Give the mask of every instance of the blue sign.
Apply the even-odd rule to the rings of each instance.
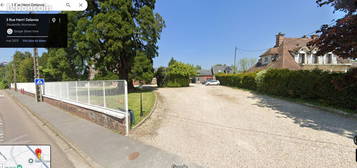
[[[35,79],[35,84],[38,85],[44,85],[45,84],[45,80],[43,79]]]

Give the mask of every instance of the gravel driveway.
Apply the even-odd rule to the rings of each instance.
[[[257,95],[246,91],[220,86],[209,86],[196,85],[188,88],[165,88],[156,90],[159,96],[158,107],[151,117],[140,127],[133,131],[132,135],[135,139],[181,156],[205,167],[225,168],[248,167],[343,167],[349,168],[357,166],[355,151],[357,147],[353,142],[353,136],[357,134],[357,120],[297,104],[265,96]]]

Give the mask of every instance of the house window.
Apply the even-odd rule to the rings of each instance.
[[[327,63],[330,64],[332,63],[332,54],[327,54]]]
[[[318,64],[318,56],[317,55],[313,55],[313,62],[314,64]]]
[[[305,54],[300,54],[300,63],[305,63]]]
[[[264,60],[265,63],[269,62],[268,61],[268,57],[265,57]]]

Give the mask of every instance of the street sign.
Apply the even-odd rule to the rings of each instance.
[[[45,80],[43,79],[35,79],[35,84],[38,85],[44,85],[45,84]]]

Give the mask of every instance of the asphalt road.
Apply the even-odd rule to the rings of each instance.
[[[357,134],[357,120],[336,114],[294,103],[265,96],[258,95],[242,90],[219,86],[206,86],[197,85],[189,88],[164,88],[156,90],[159,96],[158,107],[150,118],[140,127],[132,132],[132,137],[148,144],[176,154],[182,157],[205,167],[318,167],[345,168],[357,167],[355,152],[357,147],[353,142],[353,136]]]
[[[6,96],[5,92],[0,90],[0,143],[3,144],[47,144],[51,145],[51,167],[61,167],[70,168],[74,167],[70,161],[66,157],[62,149],[60,149],[53,139],[50,138],[34,121],[31,116],[24,111],[14,103],[12,99]]]

